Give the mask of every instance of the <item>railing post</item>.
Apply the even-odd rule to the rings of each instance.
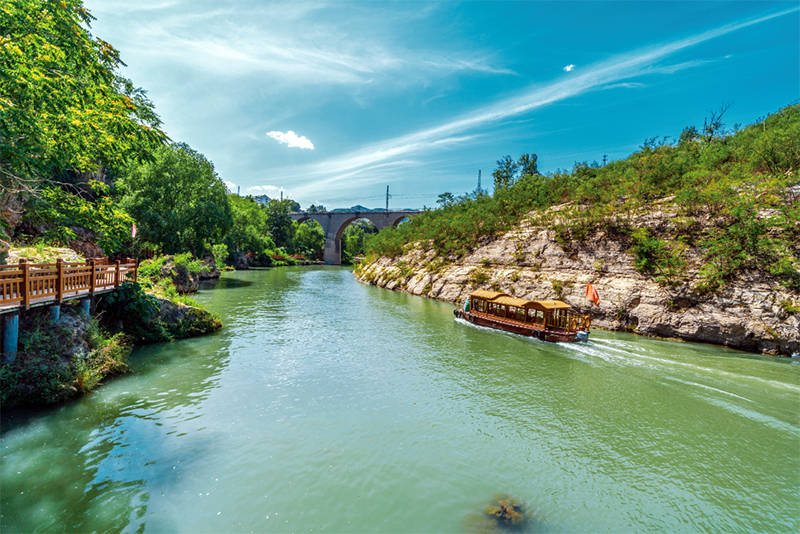
[[[26,309],[28,309],[30,305],[29,284],[29,273],[27,260],[23,258],[19,260],[19,269],[22,270],[22,280],[23,278],[22,287],[22,300],[21,305]]]
[[[137,257],[135,261],[134,274],[133,281],[136,282],[138,282],[138,274],[139,260]]]
[[[115,274],[114,287],[118,287],[120,284],[120,262],[118,259],[115,263]]]
[[[90,281],[89,294],[94,296],[95,290],[96,275],[95,268],[95,259],[93,258],[86,261],[89,265],[90,269]]]
[[[56,261],[57,274],[56,285],[56,302],[61,303],[63,299],[64,287],[63,265],[63,261],[60,257]]]

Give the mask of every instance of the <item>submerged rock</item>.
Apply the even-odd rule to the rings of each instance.
[[[485,509],[484,514],[496,520],[499,526],[514,527],[521,527],[526,520],[526,518],[523,505],[513,498],[506,496],[500,496],[491,504]]]

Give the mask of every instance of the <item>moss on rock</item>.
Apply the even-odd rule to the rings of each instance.
[[[0,401],[4,408],[28,405],[44,405],[60,402],[90,391],[100,383],[104,378],[126,372],[131,346],[122,334],[111,335],[100,328],[96,319],[82,316],[75,307],[63,305],[60,321],[53,323],[46,308],[33,309],[23,314],[20,327],[19,351],[14,361],[0,364]]]

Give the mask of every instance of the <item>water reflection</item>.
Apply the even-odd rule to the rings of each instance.
[[[743,357],[722,349],[597,332],[586,345],[554,345],[455,323],[450,305],[359,285],[347,270],[336,268],[291,268],[225,274],[215,289],[203,289],[197,297],[221,316],[226,326],[215,336],[142,348],[133,359],[135,374],[113,381],[83,400],[32,416],[20,416],[2,431],[2,521],[10,530],[249,531],[486,531],[485,512],[488,497],[502,491],[526,501],[533,519],[525,531],[714,530],[793,530],[800,505],[795,489],[799,480],[797,403],[800,379],[797,366]]]
[[[215,435],[206,432],[200,420],[203,404],[217,387],[230,358],[229,341],[220,336],[169,344],[158,344],[137,349],[132,356],[131,365],[134,374],[116,378],[83,399],[53,408],[3,413],[2,438],[2,522],[22,531],[40,530],[119,531],[128,528],[136,532],[142,526],[154,491],[164,497],[188,469],[214,445]],[[171,531],[177,525],[162,525]]]

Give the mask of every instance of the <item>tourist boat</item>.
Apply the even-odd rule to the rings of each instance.
[[[470,293],[462,309],[457,309],[453,311],[457,318],[462,318],[474,324],[498,329],[551,342],[587,341],[591,323],[589,315],[582,315],[571,312],[569,304],[556,300],[527,300],[513,297],[503,293],[481,289]]]

